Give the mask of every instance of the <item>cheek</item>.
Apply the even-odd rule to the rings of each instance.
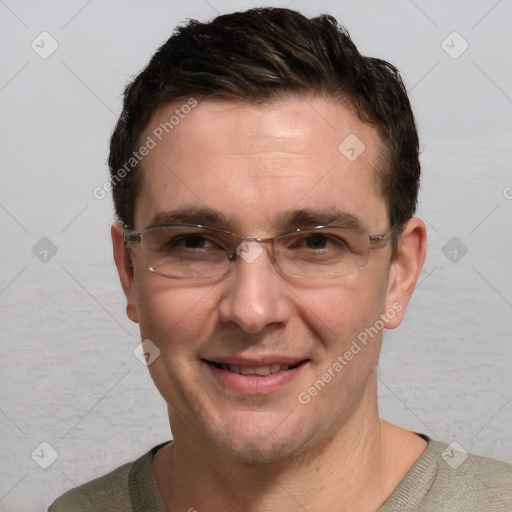
[[[385,307],[386,285],[375,286],[375,282],[352,279],[347,275],[344,282],[332,287],[310,291],[303,299],[302,316],[317,340],[312,369],[313,375],[309,375],[307,384],[302,391],[312,394],[320,411],[324,406],[334,420],[340,415],[347,417],[360,401],[371,382],[375,373],[379,358],[384,324],[381,319]],[[329,384],[324,388],[317,388],[320,381]],[[317,389],[322,389],[321,393],[317,393]]]
[[[157,275],[151,275],[143,283],[139,283],[136,290],[141,336],[151,340],[165,353],[176,353],[186,348],[192,358],[195,353],[195,348],[208,331],[213,330],[215,305],[213,299],[215,285],[205,286],[199,286],[189,283],[175,282]]]
[[[214,286],[204,287],[185,285],[181,282],[173,282],[159,276],[150,276],[149,282],[139,285],[137,291],[137,299],[140,328],[142,339],[149,339],[160,349],[160,354],[148,368],[155,385],[167,403],[180,410],[187,410],[186,402],[194,399],[189,390],[196,388],[197,370],[197,356],[203,340],[209,337],[214,328],[215,320]]]
[[[315,330],[326,334],[322,338],[331,340],[335,344],[342,344],[344,340],[355,335],[374,324],[385,307],[386,289],[386,281],[378,287],[361,273],[350,276],[344,276],[343,281],[333,282],[322,288],[308,290],[302,292],[303,313]]]

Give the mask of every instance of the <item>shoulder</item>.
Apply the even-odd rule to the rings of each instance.
[[[379,511],[432,511],[442,510],[446,512],[503,512],[512,509],[512,465],[493,459],[468,453],[459,445],[455,443],[449,444],[429,439],[428,447]]]
[[[438,470],[437,473],[439,479],[446,479],[453,483],[457,484],[463,481],[478,480],[488,489],[497,489],[502,488],[506,489],[509,493],[512,492],[512,486],[508,485],[506,487],[502,484],[512,484],[512,465],[501,461],[481,456],[468,453],[457,443],[452,443],[449,445],[445,443],[431,440],[430,443],[432,451],[430,459],[435,462]]]
[[[151,450],[135,461],[123,465],[105,475],[70,490],[61,496],[48,508],[48,512],[95,512],[99,510],[107,510],[111,512],[131,512],[139,505],[141,493],[147,499],[158,500],[158,492],[152,469],[153,454],[163,445],[159,445]],[[159,507],[154,506],[155,510]]]
[[[70,490],[61,496],[49,507],[48,512],[85,512],[101,510],[124,511],[130,510],[129,479],[129,475],[134,463],[128,463],[103,476],[81,485]]]
[[[503,511],[512,510],[512,465],[496,460],[481,456],[471,454],[464,451],[457,445],[442,443],[435,443],[439,457],[437,463],[437,475],[433,487],[432,498],[439,502],[444,499],[448,499],[459,506],[455,510]]]

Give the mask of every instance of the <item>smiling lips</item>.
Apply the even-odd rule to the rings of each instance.
[[[262,359],[230,358],[220,358],[216,361],[203,359],[213,376],[223,387],[244,395],[263,395],[272,393],[292,382],[302,371],[308,361],[289,358],[267,357]]]
[[[254,366],[239,365],[235,364],[221,363],[210,362],[218,368],[229,371],[236,374],[247,375],[252,375],[267,376],[274,373],[296,367],[300,362],[294,365],[292,365],[285,363],[273,363],[268,365]]]

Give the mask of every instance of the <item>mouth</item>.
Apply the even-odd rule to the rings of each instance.
[[[264,395],[272,393],[288,385],[300,375],[310,360],[302,360],[286,358],[275,358],[264,360],[245,360],[228,358],[216,360],[201,359],[218,385],[225,389],[244,395]]]
[[[267,376],[281,371],[285,371],[296,368],[305,363],[307,361],[300,361],[294,364],[282,363],[273,363],[266,365],[261,365],[257,366],[253,365],[249,366],[248,365],[228,364],[229,363],[210,361],[206,360],[207,363],[219,369],[225,370],[235,374],[248,375]]]

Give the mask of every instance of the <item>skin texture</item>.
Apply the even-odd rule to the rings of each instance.
[[[391,263],[389,243],[370,251],[369,262],[363,270],[341,278],[309,280],[283,276],[273,266],[267,249],[251,263],[241,260],[221,279],[197,282],[164,278],[148,271],[137,246],[133,246],[133,269],[128,265],[119,222],[112,227],[114,254],[127,303],[127,316],[140,325],[142,339],[150,339],[162,353],[148,368],[168,407],[174,443],[155,454],[154,468],[159,488],[168,510],[251,511],[305,509],[309,510],[377,510],[426,448],[426,442],[416,435],[378,419],[376,373],[382,338],[382,329],[306,406],[298,401],[298,394],[309,389],[365,329],[374,326],[379,316],[394,308],[396,314],[384,322],[387,329],[400,325],[425,257],[425,225],[418,219],[410,219],[401,238],[397,258]],[[222,214],[226,221],[217,226],[246,236],[271,237],[287,230],[280,218],[290,212],[306,209],[315,211],[338,210],[352,214],[372,234],[384,233],[389,227],[386,206],[376,181],[376,167],[383,147],[375,130],[359,120],[348,106],[323,97],[284,97],[264,106],[220,100],[201,102],[144,158],[142,186],[137,200],[134,231],[148,227],[156,214],[183,208],[208,208]],[[257,359],[264,356],[291,357],[307,361],[294,379],[271,393],[247,395],[224,388],[202,359],[215,360],[230,356]],[[337,148],[349,134],[354,134],[365,144],[366,150],[352,163]],[[161,106],[149,124],[143,140],[181,104]]]

